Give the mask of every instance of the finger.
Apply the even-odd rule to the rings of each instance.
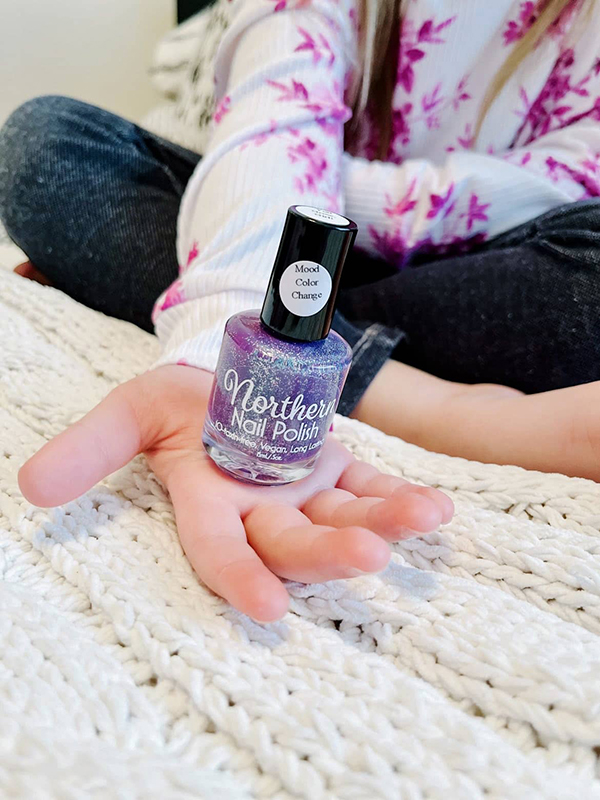
[[[34,266],[29,260],[15,267],[13,271],[14,273],[23,277],[39,283],[43,285],[52,285],[51,281],[36,268]]]
[[[275,573],[290,580],[306,582],[317,582],[341,578],[353,577],[360,574],[378,572],[386,567],[390,558],[389,548],[382,539],[372,532],[361,527],[351,526],[340,528],[329,526],[316,526],[299,510],[290,506],[265,505],[256,507],[245,517],[244,522],[249,542],[265,564]]]
[[[417,486],[401,478],[379,472],[376,468],[361,461],[355,461],[346,468],[337,484],[338,488],[348,491],[359,497],[370,496],[386,498],[393,494],[410,493],[417,493],[429,498],[439,506],[442,516],[442,524],[449,522],[454,514],[454,506],[450,498],[437,489]]]
[[[345,469],[336,486],[357,496],[373,496],[386,497],[401,486],[408,485],[408,481],[398,477],[382,473],[373,466],[359,460],[355,460]]]
[[[451,521],[454,515],[454,504],[450,497],[439,490],[429,487],[418,486],[410,483],[411,491],[429,498],[440,508],[442,515],[441,523],[446,524]],[[399,488],[394,493],[395,496],[400,494],[407,489]]]
[[[281,495],[283,490],[286,502],[298,508],[316,492],[323,488],[335,485],[349,464],[355,460],[349,451],[339,442],[329,436],[326,441],[313,472],[301,480],[288,484],[284,487],[278,486],[260,487],[261,503],[268,504],[282,504]],[[241,506],[243,516],[257,504],[256,486],[248,493],[246,504]]]
[[[384,499],[377,497],[365,497],[357,498],[349,492],[339,489],[331,489],[318,493],[306,503],[302,510],[316,524],[340,527],[357,526],[367,528],[388,541],[397,541],[436,530],[442,522],[442,514],[439,506],[428,497],[414,492],[395,493]]]
[[[35,505],[43,507],[57,506],[81,495],[109,474],[125,465],[140,451],[142,438],[139,424],[132,405],[128,398],[127,384],[112,393],[81,420],[49,442],[21,468],[18,478],[21,490],[26,498]]]
[[[201,490],[205,475],[193,464],[174,470],[168,487],[173,501],[180,540],[190,562],[201,580],[217,594],[229,601],[235,608],[260,622],[270,622],[280,619],[287,611],[289,600],[287,592],[279,579],[264,565],[247,541],[245,531],[237,509],[227,498],[209,497]]]

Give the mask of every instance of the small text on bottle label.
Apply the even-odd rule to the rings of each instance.
[[[297,206],[296,210],[304,216],[315,221],[328,223],[334,225],[347,227],[350,223],[350,220],[336,213],[310,206]]]

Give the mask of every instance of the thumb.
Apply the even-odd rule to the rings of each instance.
[[[142,450],[144,442],[140,424],[136,398],[144,395],[135,386],[142,378],[137,378],[112,391],[105,399],[81,420],[42,447],[40,451],[25,463],[18,475],[19,486],[26,499],[37,506],[48,507],[60,505],[80,496],[106,476],[125,465]]]

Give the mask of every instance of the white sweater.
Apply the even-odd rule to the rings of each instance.
[[[287,208],[299,202],[345,213],[359,224],[358,246],[403,268],[410,254],[423,249],[440,253],[462,251],[564,203],[600,194],[600,2],[587,18],[574,3],[515,72],[488,111],[476,142],[472,138],[482,101],[498,69],[534,20],[536,3],[510,0],[411,0],[407,5],[401,32],[398,78],[393,101],[393,138],[386,162],[371,160],[378,133],[366,112],[353,154],[344,153],[343,132],[351,113],[344,101],[358,65],[357,0],[222,0],[223,12],[231,17],[214,65],[217,109],[209,145],[185,192],[179,216],[178,239],[179,278],[158,300],[155,309],[156,331],[164,346],[160,363],[184,363],[214,371],[226,318],[241,310],[261,306]]]

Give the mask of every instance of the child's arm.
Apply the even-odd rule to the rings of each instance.
[[[265,622],[279,618],[286,610],[289,596],[279,578],[314,582],[381,570],[389,559],[388,541],[432,530],[450,518],[453,504],[440,492],[413,486],[359,462],[331,437],[324,447],[314,473],[304,480],[281,487],[255,487],[238,482],[219,471],[202,448],[201,433],[213,375],[203,369],[164,365],[122,386],[81,421],[47,445],[20,470],[20,485],[27,499],[48,507],[73,499],[142,451],[172,496],[181,542],[194,568],[205,583],[245,613]],[[233,6],[239,10],[222,49],[219,75],[227,87],[212,145],[188,188],[180,217],[179,246],[183,275],[158,303],[157,331],[165,346],[164,363],[183,360],[198,367],[214,368],[225,320],[234,312],[261,304],[287,207],[297,201],[342,210],[342,127],[348,113],[343,101],[343,87],[355,43],[350,0],[246,0]]]
[[[495,155],[467,151],[451,153],[441,166],[424,159],[409,159],[400,165],[344,156],[344,179],[347,214],[359,224],[358,245],[368,252],[400,264],[416,251],[438,249],[440,253],[466,250],[561,205],[586,198],[600,196],[600,141],[599,110],[597,114],[584,119],[571,126],[549,133],[527,146]]]
[[[342,171],[343,127],[351,112],[344,103],[345,87],[358,56],[354,19],[356,0],[246,0],[232,4],[233,18],[220,48],[216,66],[218,106],[210,146],[186,189],[179,218],[178,254],[182,275],[155,304],[156,330],[165,350],[160,364],[182,362],[210,370],[214,369],[227,317],[241,310],[261,306],[288,207],[296,202],[343,212]]]
[[[49,443],[20,470],[19,482],[24,495],[33,503],[46,507],[61,504],[77,497],[140,452],[144,452],[157,476],[165,483],[173,501],[181,543],[194,569],[206,584],[240,610],[261,621],[273,621],[286,613],[289,597],[279,577],[304,582],[318,582],[382,570],[390,558],[388,542],[433,530],[452,516],[452,502],[440,492],[411,485],[359,461],[330,437],[312,474],[304,480],[282,487],[258,487],[238,482],[222,473],[205,453],[201,441],[204,413],[212,380],[211,373],[180,366],[158,368],[117,388],[90,414]]]

